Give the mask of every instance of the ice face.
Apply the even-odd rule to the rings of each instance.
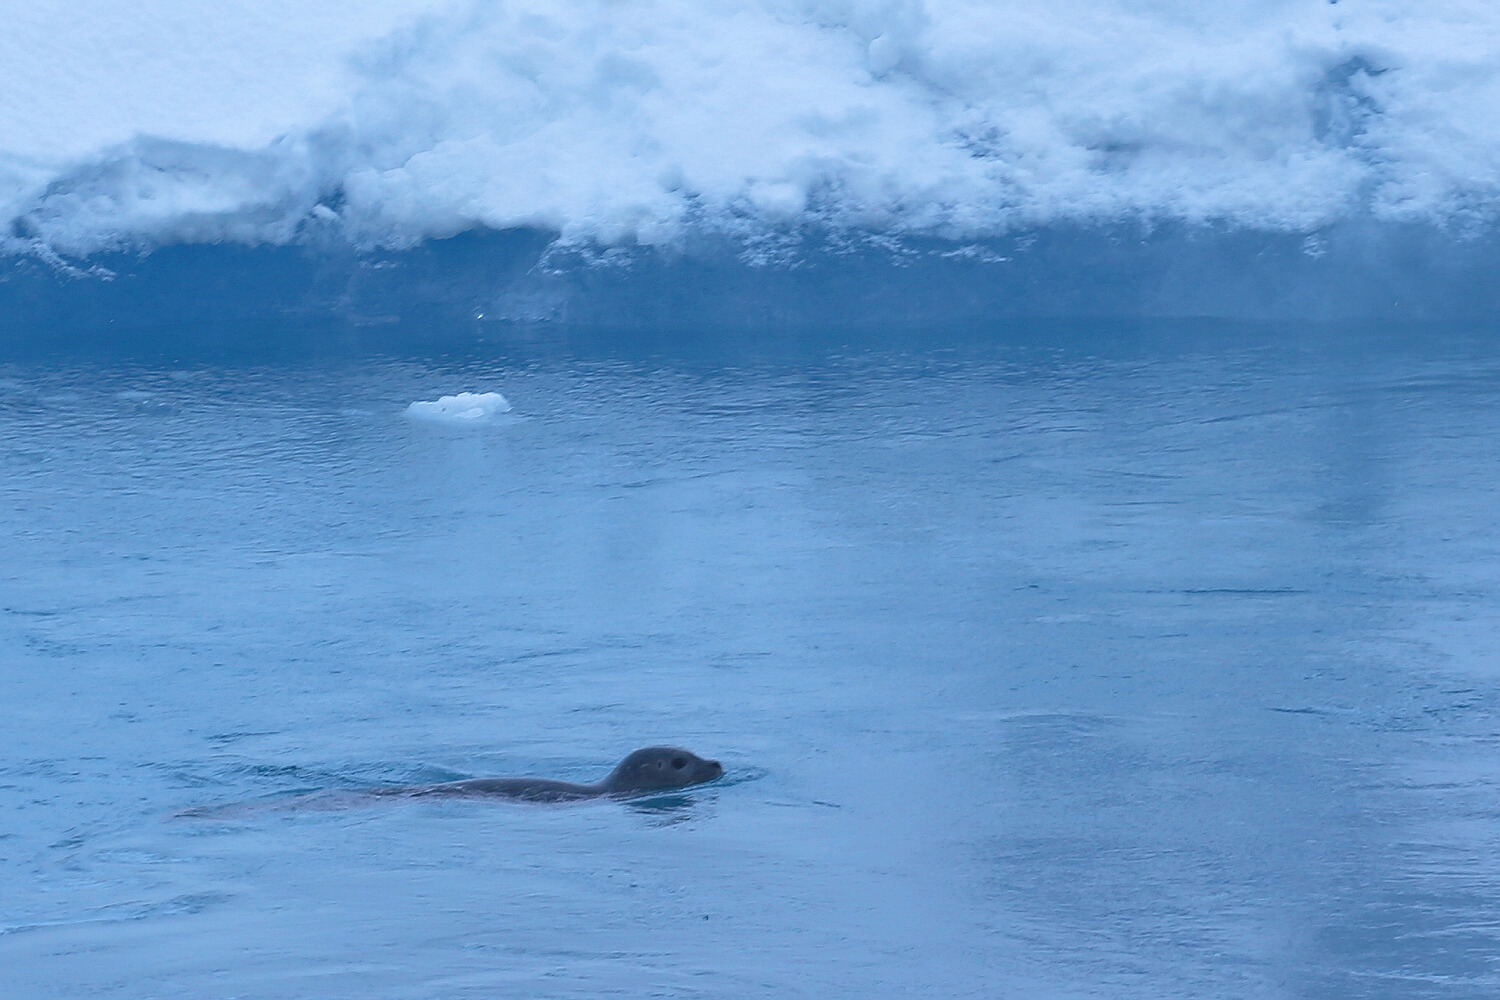
[[[80,255],[110,247],[196,242],[282,243],[327,230],[361,245],[405,245],[478,227],[538,227],[581,242],[668,244],[705,229],[751,236],[811,223],[864,232],[975,238],[1023,227],[1145,219],[1302,231],[1354,216],[1452,224],[1489,220],[1499,183],[1500,13],[1457,0],[1213,5],[1072,0],[1056,3],[645,0],[627,5],[590,0],[442,5],[370,0],[334,17],[295,5],[217,4],[211,16],[173,0],[155,0],[122,19],[77,17],[75,5],[36,5],[0,43],[0,78],[18,99],[0,110],[0,202],[5,248]]]

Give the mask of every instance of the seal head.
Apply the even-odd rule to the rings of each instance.
[[[609,795],[627,794],[683,787],[715,780],[723,775],[723,769],[719,762],[701,758],[686,750],[674,747],[648,747],[632,752],[605,778],[596,786],[601,793]]]

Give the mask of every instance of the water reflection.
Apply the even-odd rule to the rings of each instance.
[[[20,995],[99,990],[107,973],[140,995],[215,992],[224,968],[245,996],[454,994],[583,996],[650,991],[744,996],[885,995],[1488,997],[1500,986],[1500,862],[1498,679],[1500,353],[1484,333],[1168,327],[1110,331],[1057,327],[868,342],[505,342],[443,358],[15,362],[0,372],[1,648],[8,706],[0,924],[38,930],[0,937],[0,980]],[[713,786],[598,808],[348,807],[372,787],[521,772],[595,778],[599,759],[655,740],[699,747],[731,767]],[[462,391],[502,391],[523,421],[436,434],[401,418],[407,403]],[[218,824],[160,819],[214,802],[275,805]],[[140,904],[135,936],[76,921]],[[373,940],[402,961],[375,980],[354,971]],[[281,809],[286,794],[312,790],[337,808]],[[198,912],[171,904],[219,892]]]

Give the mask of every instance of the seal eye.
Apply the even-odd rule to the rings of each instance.
[[[686,765],[686,759],[680,756],[673,759],[671,763],[674,769],[683,769]]]

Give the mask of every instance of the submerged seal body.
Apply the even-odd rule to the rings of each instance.
[[[689,786],[715,780],[724,773],[718,761],[705,760],[684,749],[672,747],[650,747],[633,751],[603,779],[593,785],[538,778],[480,778],[390,790],[382,794],[422,797],[434,796],[465,797],[490,796],[537,802],[557,802],[603,797],[622,797]]]

